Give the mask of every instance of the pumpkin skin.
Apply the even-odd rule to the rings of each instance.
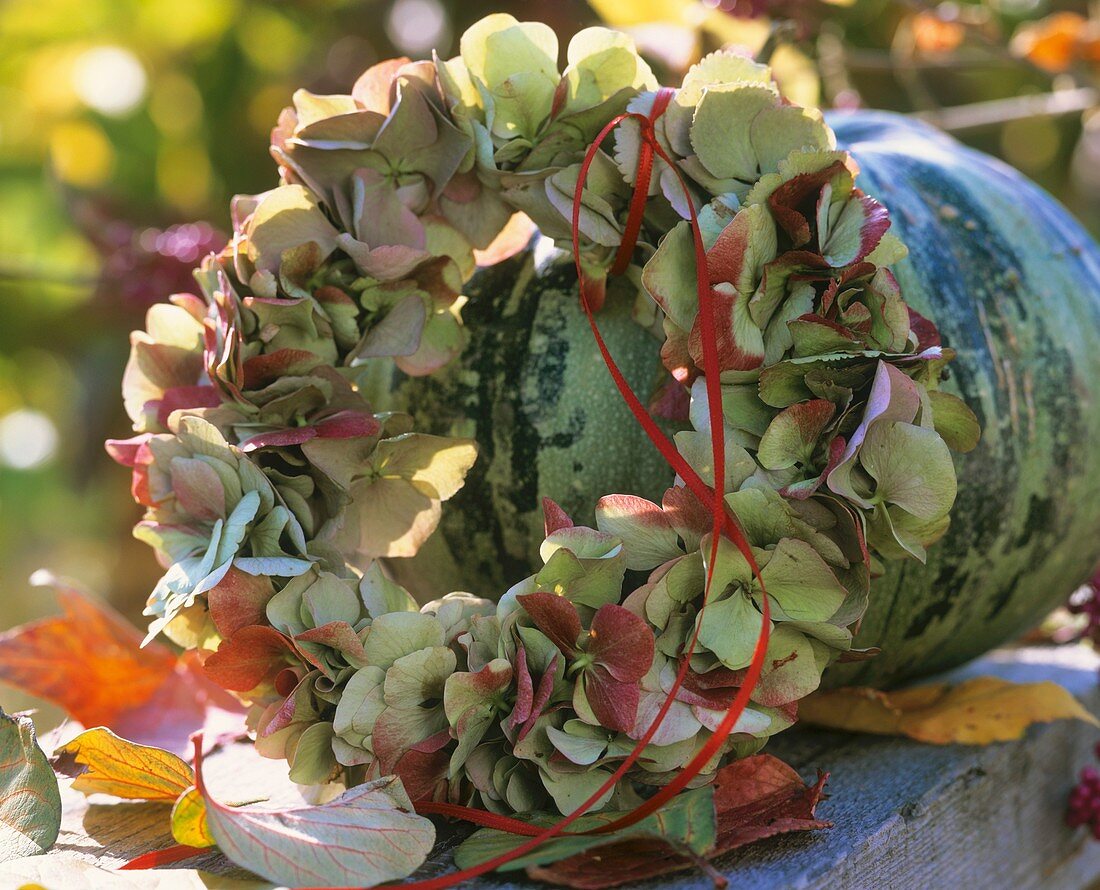
[[[400,581],[419,597],[432,598],[457,588],[495,599],[543,563],[538,554],[544,535],[542,497],[554,499],[578,524],[594,526],[594,506],[602,494],[627,491],[658,501],[675,476],[625,405],[606,368],[580,305],[573,259],[542,239],[516,257],[478,272],[464,289],[469,301],[462,314],[470,339],[460,359],[427,377],[408,379],[397,387],[396,406],[415,415],[417,429],[443,435],[472,436],[479,444],[479,456],[463,487],[444,507],[439,529],[412,560],[395,560],[393,568]],[[648,297],[638,298],[637,282],[622,279],[609,282],[605,304],[597,317],[600,330],[632,388],[644,402],[667,376],[660,359],[660,340],[631,317],[636,302],[649,305]],[[679,427],[665,425],[669,435]]]
[[[861,166],[860,186],[888,206],[895,231],[910,248],[910,256],[895,269],[906,303],[937,322],[944,344],[958,350],[945,388],[961,396],[979,417],[983,437],[974,452],[954,456],[960,485],[949,531],[929,552],[926,566],[912,561],[888,564],[885,576],[873,582],[870,607],[856,645],[881,647],[882,653],[872,660],[830,668],[829,683],[893,683],[954,666],[1024,632],[1065,599],[1100,560],[1100,404],[1100,247],[1059,203],[1017,171],[942,134],[931,126],[888,113],[866,112],[829,118],[841,145],[851,151]]]
[[[1100,554],[1100,427],[1100,248],[1056,201],[1013,169],[918,122],[880,111],[831,116],[839,143],[860,161],[860,187],[884,203],[911,256],[894,268],[907,304],[937,322],[944,344],[959,352],[944,388],[961,396],[977,414],[984,434],[976,450],[955,457],[960,486],[949,532],[929,550],[928,563],[891,562],[872,586],[871,605],[855,644],[883,650],[872,660],[833,666],[825,674],[826,685],[888,685],[945,669],[985,652],[1034,625],[1089,574]],[[476,436],[483,451],[463,490],[445,507],[441,530],[402,575],[405,581],[429,566],[422,589],[433,592],[462,586],[495,597],[532,570],[541,538],[541,496],[554,498],[581,523],[591,523],[593,503],[606,492],[627,492],[657,499],[672,476],[622,402],[600,358],[577,298],[572,262],[567,256],[536,263],[529,254],[477,275],[465,313],[472,343],[452,370],[403,385],[401,401],[434,430]],[[633,285],[622,281],[598,319],[613,354],[644,401],[661,375],[658,341],[630,319]]]

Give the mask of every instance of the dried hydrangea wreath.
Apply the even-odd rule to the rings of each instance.
[[[877,560],[919,559],[946,529],[957,485],[948,446],[963,447],[973,416],[957,398],[936,390],[951,350],[941,348],[935,326],[908,308],[888,267],[906,255],[883,206],[856,188],[857,168],[817,113],[780,97],[767,67],[734,52],[713,53],[691,69],[677,90],[662,90],[627,36],[598,27],[571,40],[566,71],[557,72],[557,42],[549,27],[494,14],[467,30],[454,60],[384,62],[366,71],[347,96],[298,93],[272,133],[281,184],[264,194],[235,199],[233,241],[196,272],[202,295],[178,294],[149,312],[146,331],[134,333],[123,395],[138,436],[107,446],[133,473],[133,495],[147,510],[136,531],[167,568],[148,602],[150,632],[207,652],[206,673],[251,704],[258,750],[290,761],[292,779],[306,785],[398,774],[412,799],[465,804],[499,812],[573,811],[606,785],[595,807],[630,808],[706,751],[693,785],[787,727],[831,661],[852,657],[853,632],[866,608]],[[522,222],[519,211],[563,247],[574,243],[597,324],[600,284],[613,268],[639,280],[670,377],[691,394],[691,427],[674,437],[684,471],[659,503],[611,493],[596,508],[598,529],[582,528],[549,503],[542,568],[492,601],[458,592],[421,606],[386,574],[386,560],[415,554],[478,455],[473,440],[419,434],[407,415],[377,412],[362,394],[366,374],[388,361],[410,376],[432,374],[463,350],[462,285]],[[715,454],[723,454],[720,489],[748,544],[715,535],[705,487],[715,485]],[[722,725],[740,690],[746,702],[730,732]],[[696,260],[701,251],[707,306],[701,313]],[[613,136],[600,135],[626,111]]]

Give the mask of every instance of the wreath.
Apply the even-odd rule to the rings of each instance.
[[[233,239],[195,272],[201,294],[177,294],[149,311],[145,330],[134,333],[122,391],[137,436],[108,442],[109,453],[132,470],[133,497],[147,509],[135,531],[167,569],[148,600],[149,632],[201,653],[207,675],[248,703],[258,752],[289,761],[291,779],[308,786],[397,775],[422,812],[575,813],[601,808],[645,814],[796,722],[798,701],[817,688],[828,664],[873,655],[852,646],[882,560],[920,559],[946,529],[957,486],[950,448],[973,447],[974,416],[958,398],[937,389],[953,352],[940,346],[934,323],[909,309],[889,268],[906,254],[884,207],[857,187],[858,169],[818,113],[782,98],[766,66],[734,51],[715,52],[693,66],[677,89],[661,89],[627,35],[597,27],[576,34],[561,73],[550,27],[493,14],[468,29],[453,60],[381,62],[363,74],[347,96],[297,92],[271,135],[281,181],[270,191],[233,200]],[[611,492],[595,505],[596,528],[580,527],[549,501],[539,570],[491,600],[456,591],[420,606],[386,567],[419,551],[478,456],[474,440],[417,433],[408,414],[376,410],[364,395],[381,367],[429,376],[463,352],[462,289],[478,268],[524,247],[533,228],[576,256],[582,303],[600,345],[599,312],[608,275],[624,275],[639,288],[639,320],[659,338],[670,391],[690,398],[689,427],[667,438],[604,349],[611,380],[594,368],[591,386],[616,385],[677,475],[659,503]]]

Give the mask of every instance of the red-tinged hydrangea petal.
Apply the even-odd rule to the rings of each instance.
[[[240,448],[242,452],[248,453],[264,448],[293,446],[302,444],[316,438],[318,434],[316,428],[312,426],[303,426],[258,434],[241,443]]]
[[[366,656],[361,640],[347,621],[333,621],[315,628],[310,629],[296,635],[294,640],[310,643],[316,643],[333,649],[345,656],[347,660],[355,662],[365,662]],[[321,668],[320,660],[313,658],[309,650],[303,649],[302,654],[316,666]]]
[[[105,449],[111,458],[121,465],[130,468],[135,467],[141,447],[152,438],[152,433],[144,433],[128,439],[108,439],[105,443]]]
[[[211,619],[222,638],[228,638],[246,626],[264,624],[266,620],[266,604],[274,594],[274,588],[270,578],[262,575],[251,575],[234,568],[230,569],[220,582],[207,593],[207,603]]]
[[[640,688],[637,683],[625,683],[616,679],[601,665],[597,664],[585,671],[583,680],[585,693],[589,704],[603,728],[617,732],[628,732],[634,727],[640,698]]]
[[[245,389],[252,390],[261,388],[283,376],[305,373],[317,364],[318,358],[314,353],[307,350],[284,348],[271,353],[254,356],[243,363],[243,384]]]
[[[822,170],[798,175],[778,187],[768,198],[768,204],[777,223],[790,238],[795,247],[802,247],[809,242],[811,234],[810,220],[814,219],[817,200],[824,185],[845,170],[845,163],[839,160]]]
[[[547,592],[538,592],[517,597],[520,603],[530,616],[538,629],[550,639],[566,657],[575,654],[577,641],[582,632],[581,622],[575,607],[569,599]]]
[[[527,721],[530,717],[534,698],[533,681],[527,664],[526,651],[524,645],[518,645],[514,667],[516,682],[516,702],[509,717],[509,726],[513,729]]]
[[[860,247],[854,261],[861,261],[873,251],[892,224],[886,207],[872,197],[862,194],[857,200],[862,204],[865,218],[860,230]]]
[[[273,681],[275,677],[288,663],[297,660],[295,651],[289,639],[270,626],[253,625],[242,628],[231,637],[221,642],[217,651],[210,655],[203,664],[204,672],[222,688],[237,692],[247,692],[254,689],[266,680]]]
[[[675,379],[668,379],[653,395],[648,406],[651,414],[658,418],[682,423],[688,421],[690,409],[690,392],[681,382]]]
[[[399,777],[406,792],[413,802],[445,798],[447,790],[447,775],[451,753],[443,749],[451,740],[450,732],[443,732],[426,740],[405,753],[394,766],[394,774]],[[436,749],[425,746],[438,744],[442,742]]]
[[[544,515],[544,528],[545,536],[549,537],[552,533],[561,529],[574,527],[573,520],[556,502],[549,498],[544,497],[542,503]]]
[[[917,338],[917,352],[920,353],[931,347],[941,347],[941,338],[939,330],[933,322],[916,311],[911,307],[907,305],[911,329]]]
[[[762,343],[759,348],[746,348],[745,344],[739,343],[735,334],[737,301],[744,299],[733,287],[722,287],[711,290],[715,326],[715,337],[718,353],[719,371],[735,370],[744,371],[757,369],[765,359]],[[703,367],[703,349],[702,316],[698,315],[688,336],[688,344],[691,356],[697,367]]]
[[[161,399],[157,403],[157,422],[162,428],[167,428],[169,415],[175,410],[201,408],[214,408],[219,406],[222,400],[217,389],[210,385],[196,385],[175,387],[165,391]]]
[[[550,663],[540,679],[534,695],[529,717],[519,731],[517,741],[522,741],[534,727],[547,705],[553,692],[555,678],[560,655],[555,653]]]
[[[744,671],[733,671],[723,666],[699,675],[689,669],[677,694],[677,699],[686,703],[714,710],[727,710],[731,705],[743,681]]]
[[[315,425],[316,435],[321,438],[340,439],[374,436],[381,430],[381,424],[373,415],[350,411],[342,411]]]
[[[643,619],[621,606],[613,604],[605,604],[595,613],[589,634],[590,640],[586,651],[594,658],[595,664],[604,667],[613,678],[624,683],[636,683],[646,674],[653,662],[655,645],[653,633]]]

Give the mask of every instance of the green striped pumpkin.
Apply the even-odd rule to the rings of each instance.
[[[960,484],[950,532],[930,550],[928,563],[892,563],[878,580],[856,644],[882,648],[876,659],[831,668],[828,682],[888,684],[954,666],[1011,638],[1032,626],[1084,579],[1100,557],[1100,367],[1100,249],[1058,203],[1018,173],[922,124],[894,115],[866,111],[830,119],[842,146],[850,149],[862,166],[860,185],[886,205],[911,254],[896,270],[907,303],[937,321],[945,344],[959,351],[947,385],[975,409],[984,430],[979,448],[956,458]],[[541,259],[530,253],[478,274],[464,314],[472,339],[462,359],[447,372],[404,384],[400,397],[426,426],[476,436],[483,452],[463,491],[445,506],[441,532],[403,574],[431,588],[460,586],[495,597],[530,571],[541,539],[541,497],[552,497],[580,522],[591,522],[593,504],[605,492],[630,492],[657,499],[672,476],[623,404],[606,372],[578,302],[571,260],[558,254]],[[646,396],[660,377],[659,342],[630,318],[636,291],[627,280],[613,286],[599,325],[636,392]]]

